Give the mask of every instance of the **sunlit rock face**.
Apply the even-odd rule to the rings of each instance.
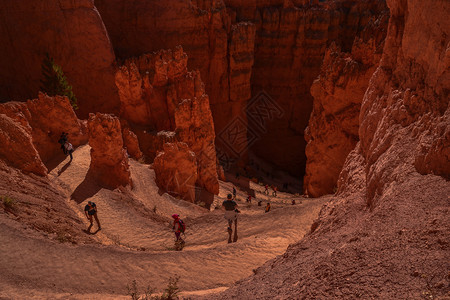
[[[197,179],[197,162],[195,154],[190,149],[186,143],[165,143],[162,150],[158,154],[153,164],[153,169],[155,170],[156,182],[159,188],[175,196],[191,202],[195,202],[195,186]]]
[[[91,147],[91,163],[89,169],[90,174],[100,183],[110,188],[116,188],[120,186],[132,185],[130,174],[128,159],[123,144],[122,133],[119,119],[113,115],[97,113],[95,114],[90,114],[88,121],[89,137],[89,144]]]
[[[304,180],[304,190],[311,196],[316,197],[336,191],[338,177],[347,156],[359,140],[358,134],[359,128],[359,115],[362,101],[370,80],[380,61],[388,24],[388,11],[373,19],[359,36],[355,38],[352,48],[351,53],[342,52],[334,43],[327,49],[319,77],[314,82],[311,88],[311,93],[314,98],[313,108],[305,136],[307,142],[306,151],[307,160],[306,173]]]
[[[117,55],[125,58],[164,48],[171,48],[181,44],[189,57],[189,67],[198,69],[206,84],[206,92],[209,96],[215,127],[217,146],[232,160],[246,159],[248,147],[257,155],[274,164],[276,168],[288,171],[297,176],[303,176],[306,164],[304,132],[311,112],[313,99],[310,93],[310,86],[319,73],[325,51],[333,40],[345,52],[350,52],[355,37],[386,7],[383,1],[276,1],[167,1],[163,4],[155,0],[136,3],[122,0],[107,1],[100,0],[95,2],[110,34]],[[248,101],[258,96],[263,90],[274,103],[271,107],[256,107],[264,116],[249,112]],[[239,137],[250,136],[248,145],[225,137],[231,130],[239,130]]]
[[[46,52],[53,57],[56,63],[61,66],[78,99],[79,107],[77,114],[82,118],[87,118],[89,112],[105,112],[118,113],[119,100],[114,82],[115,62],[115,56],[109,38],[102,20],[92,0],[48,0],[44,1],[38,0],[19,1],[5,0],[0,2],[0,42],[3,46],[0,58],[0,102],[15,100],[22,101],[35,97],[40,89],[43,78],[41,67]]]
[[[379,66],[371,80],[361,107],[359,136],[360,143],[357,149],[364,159],[367,179],[367,197],[370,204],[374,203],[389,187],[393,182],[400,181],[412,172],[440,175],[448,179],[450,175],[449,155],[450,135],[449,101],[450,71],[450,54],[448,30],[450,23],[447,14],[450,8],[447,1],[438,1],[432,7],[420,1],[410,0],[408,1],[388,1],[391,13],[391,17],[382,59]],[[341,189],[346,189],[344,182]]]
[[[187,68],[188,57],[181,47],[177,47],[173,50],[163,50],[127,60],[119,69],[116,75],[116,83],[119,91],[121,102],[121,117],[129,122],[138,137],[141,148],[146,156],[151,160],[156,156],[157,151],[161,150],[165,142],[184,142],[195,155],[197,171],[196,180],[197,185],[203,187],[211,193],[217,194],[219,189],[214,141],[215,137],[213,121],[208,96],[205,92],[205,88],[198,71],[189,72]]]
[[[28,136],[31,138],[31,143],[22,146],[27,150],[15,149],[11,149],[11,151],[25,151],[33,155],[38,154],[32,161],[38,160],[42,163],[47,164],[59,154],[62,150],[58,141],[62,132],[68,133],[68,140],[75,147],[87,143],[88,138],[85,121],[79,120],[75,114],[69,101],[66,97],[55,96],[51,97],[39,92],[38,98],[24,102],[8,102],[0,105],[0,114],[4,114],[13,120],[26,132],[26,136],[18,137],[18,141]],[[42,171],[40,167],[33,173],[40,174],[46,173],[46,171]],[[33,162],[32,165],[41,163]],[[18,134],[23,131],[15,131]],[[28,154],[23,156],[28,158]]]

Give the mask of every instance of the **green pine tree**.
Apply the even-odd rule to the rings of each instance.
[[[66,96],[69,100],[74,110],[78,110],[77,99],[72,90],[72,86],[68,82],[66,77],[61,67],[55,63],[53,58],[50,57],[48,53],[46,53],[42,65],[42,73],[45,80],[41,80],[41,90],[46,93],[50,96],[60,95],[61,96]]]

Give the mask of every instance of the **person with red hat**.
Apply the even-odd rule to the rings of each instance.
[[[181,233],[184,233],[185,229],[185,225],[183,221],[180,219],[178,214],[173,214],[172,217],[174,219],[173,228],[175,235],[176,238],[175,243],[175,249],[178,250],[182,250],[182,249],[184,246],[184,241],[181,237]]]

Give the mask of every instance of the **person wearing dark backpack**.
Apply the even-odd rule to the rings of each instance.
[[[90,223],[90,225],[87,230],[88,233],[90,233],[90,231],[93,225],[93,218],[95,218],[95,220],[98,226],[98,230],[101,230],[101,226],[97,215],[97,207],[95,203],[91,201],[88,201],[88,203],[85,207],[84,211],[87,218]]]
[[[233,232],[232,227],[233,222],[235,223],[234,234],[233,242],[235,242],[238,240],[237,229],[237,218],[239,211],[237,208],[237,203],[232,199],[232,195],[228,193],[227,198],[227,200],[223,201],[222,205],[225,209],[225,213],[224,217],[228,222],[228,232],[229,236],[228,243],[231,243],[232,241],[231,237]]]
[[[186,227],[184,222],[180,219],[178,214],[173,214],[172,217],[174,219],[173,228],[174,233],[176,238],[175,243],[175,250],[177,250],[178,251],[183,249],[185,243],[183,239],[181,237],[181,233],[183,233],[184,234]]]

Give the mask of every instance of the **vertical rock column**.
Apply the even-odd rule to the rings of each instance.
[[[88,123],[89,133],[89,144],[91,147],[91,162],[89,171],[95,178],[101,184],[111,188],[116,188],[120,186],[125,186],[132,183],[129,169],[128,158],[123,147],[123,142],[121,128],[119,119],[113,115],[97,113],[89,115]]]

